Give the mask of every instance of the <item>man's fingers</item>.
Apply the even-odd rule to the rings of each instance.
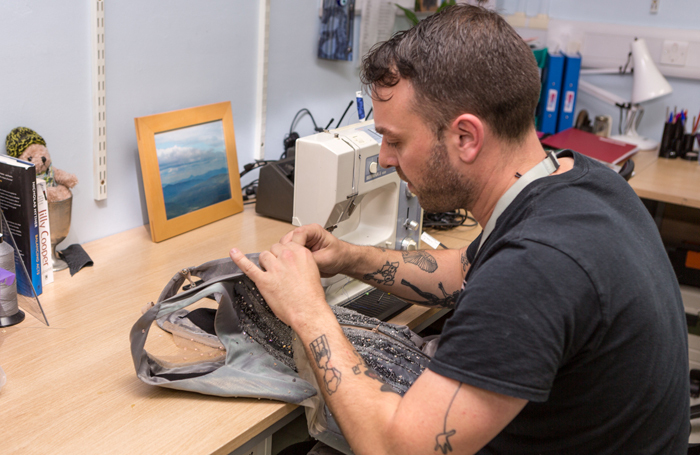
[[[263,271],[267,271],[271,270],[273,263],[276,259],[276,255],[269,251],[262,251],[259,255],[258,260],[260,267]],[[280,244],[275,244],[278,245]]]
[[[307,240],[308,236],[306,232],[304,232],[300,229],[291,232],[292,236],[291,237],[291,243],[294,243],[303,246],[307,246]]]
[[[275,244],[270,247],[270,251],[275,257],[279,257],[280,254],[284,247],[282,243],[278,243],[276,244]]]
[[[286,234],[282,238],[279,243],[285,245],[291,243],[295,243],[302,246],[307,246],[309,236],[308,227],[306,226],[302,226],[291,231]]]
[[[293,236],[296,231],[296,229],[292,231],[290,231],[283,236],[280,240],[279,243],[282,244],[286,244],[293,240],[292,239]]]
[[[234,262],[241,270],[244,273],[249,277],[255,282],[262,277],[264,272],[251,261],[239,250],[235,248],[231,248],[229,255]]]

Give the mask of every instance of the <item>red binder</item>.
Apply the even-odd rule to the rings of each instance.
[[[638,151],[638,147],[634,145],[608,138],[603,137],[574,128],[570,128],[540,140],[542,144],[548,147],[556,149],[570,149],[600,161],[611,164],[618,164],[631,156]]]

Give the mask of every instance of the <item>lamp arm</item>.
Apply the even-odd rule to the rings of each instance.
[[[609,104],[614,105],[618,107],[630,107],[630,102],[626,100],[621,97],[601,88],[583,80],[579,80],[579,89]]]
[[[624,75],[625,73],[621,71],[621,67],[616,68],[597,68],[581,69],[580,72],[581,75],[596,74],[615,74]]]

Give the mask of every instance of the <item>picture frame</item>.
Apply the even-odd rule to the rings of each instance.
[[[135,126],[151,235],[153,242],[159,242],[243,211],[243,204],[238,165],[231,102],[218,103],[135,118]]]

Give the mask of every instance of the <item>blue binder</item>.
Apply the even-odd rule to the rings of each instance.
[[[581,57],[578,53],[574,55],[565,54],[565,60],[563,74],[563,78],[559,108],[559,113],[557,123],[557,132],[573,127],[575,109],[580,71],[581,67]]]
[[[547,53],[547,59],[542,76],[542,86],[538,108],[538,119],[539,123],[537,126],[538,130],[544,133],[554,134],[557,130],[557,121],[564,64],[564,54],[558,53]]]

